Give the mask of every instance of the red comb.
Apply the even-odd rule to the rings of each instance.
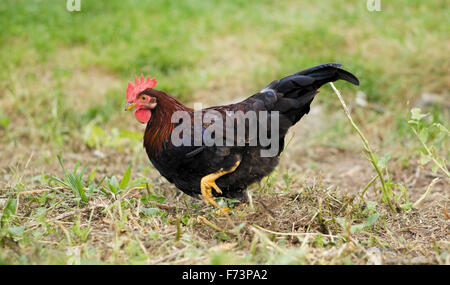
[[[135,99],[136,95],[148,88],[153,88],[157,83],[156,79],[148,77],[146,81],[145,78],[143,74],[141,74],[141,76],[140,81],[136,75],[135,78],[135,83],[133,84],[129,81],[128,87],[126,91],[126,98],[128,102],[132,102]]]

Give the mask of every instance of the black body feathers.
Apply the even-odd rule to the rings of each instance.
[[[340,68],[340,63],[328,63],[306,69],[271,83],[258,93],[239,103],[208,108],[202,111],[214,110],[221,114],[225,119],[230,112],[267,111],[270,118],[275,110],[279,113],[279,150],[276,156],[270,157],[261,157],[261,150],[267,148],[260,145],[252,146],[248,145],[240,146],[175,146],[169,141],[165,141],[163,150],[156,155],[152,154],[149,148],[145,145],[151,161],[161,174],[187,194],[196,197],[200,195],[200,182],[201,178],[220,169],[225,169],[233,165],[237,160],[241,160],[239,167],[235,171],[216,180],[217,185],[222,189],[223,196],[246,200],[245,190],[250,184],[258,181],[271,172],[278,163],[279,155],[284,147],[284,138],[289,128],[300,120],[303,115],[309,113],[310,105],[321,86],[327,83],[342,79],[355,85],[359,85],[358,79],[352,74]],[[246,134],[250,133],[246,124]],[[149,126],[155,118],[152,116]],[[159,104],[157,108],[165,108]],[[269,132],[276,131],[269,128]]]

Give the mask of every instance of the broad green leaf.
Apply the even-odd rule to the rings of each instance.
[[[95,185],[94,184],[90,184],[87,190],[89,191],[87,191],[91,196],[93,194],[95,189]]]
[[[407,211],[411,209],[412,209],[413,205],[413,203],[404,203],[406,204],[401,204],[400,206],[403,210]]]
[[[343,228],[345,227],[346,220],[344,219],[346,218],[339,217],[337,218],[336,219],[336,223],[337,221],[339,225]]]
[[[440,131],[444,133],[448,134],[450,133],[448,129],[446,127],[439,123],[434,123],[433,125],[439,128]]]
[[[372,226],[379,217],[380,215],[379,213],[375,213],[369,217],[367,221],[361,224],[359,224],[351,226],[350,231],[351,233],[355,233],[355,232],[363,230],[364,228]]]
[[[442,157],[438,157],[437,159],[438,163],[444,167],[445,169],[446,165],[446,162],[444,158]]]
[[[69,173],[70,174],[66,174],[66,178],[70,187],[76,196],[80,197],[83,202],[88,202],[88,199],[85,193],[85,191],[81,181],[81,178]]]
[[[432,169],[432,173],[437,173],[438,169],[439,169],[438,165],[434,164],[433,165],[431,171]]]
[[[140,211],[147,215],[151,216],[155,216],[160,214],[161,212],[162,211],[158,208],[150,208],[142,207],[141,206]]]
[[[2,128],[6,129],[10,123],[10,119],[5,116],[1,110],[0,111],[0,128]]]
[[[421,157],[419,161],[420,164],[423,165],[427,164],[431,159],[431,157],[430,156],[423,153],[421,153]]]
[[[425,128],[421,130],[418,135],[419,135],[420,140],[424,142],[425,143],[426,143],[428,139],[429,133],[428,129]]]
[[[377,163],[378,167],[382,168],[386,168],[387,166],[387,164],[390,158],[390,154],[388,154],[390,153],[386,154],[382,157],[378,159],[377,158]]]
[[[421,109],[419,108],[413,108],[411,111],[411,119],[419,121],[423,118],[427,116],[427,114],[422,114]]]
[[[370,211],[375,211],[378,204],[377,202],[371,201],[366,201],[366,208]]]
[[[187,225],[188,222],[191,218],[191,216],[186,214],[181,218],[181,222],[185,225]]]
[[[97,169],[95,169],[89,174],[88,179],[89,181],[93,181],[96,173]]]
[[[244,222],[240,224],[234,228],[229,232],[231,232],[235,234],[239,234],[240,230],[246,225],[246,222]]]
[[[15,215],[16,211],[17,201],[16,199],[9,198],[4,207],[1,217],[1,227],[2,225],[2,228],[12,215]]]
[[[8,227],[7,231],[9,231],[7,232],[14,236],[19,236],[20,238],[23,234],[25,227],[23,226],[10,226],[12,227]]]
[[[57,158],[61,167],[63,170],[63,172],[66,172],[65,169],[63,162],[62,157],[61,155],[57,155]]]
[[[228,241],[232,238],[229,235],[224,232],[218,232],[214,234],[213,237],[219,240],[224,241]]]
[[[150,195],[146,195],[142,196],[142,198],[143,202],[150,201],[154,201],[158,203],[163,203],[166,199],[165,197],[161,196],[157,196],[153,194],[148,194]]]
[[[119,189],[125,189],[128,184],[130,178],[131,170],[131,165],[129,165],[125,173],[124,174],[124,175],[119,186]]]
[[[118,189],[119,189],[119,184],[117,178],[114,176],[112,176],[109,181],[110,190],[115,194],[116,194]]]
[[[44,207],[40,207],[36,209],[33,215],[35,217],[45,217],[46,215],[47,209]]]

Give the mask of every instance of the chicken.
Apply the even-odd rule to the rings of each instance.
[[[260,180],[272,172],[279,162],[279,156],[284,147],[286,133],[290,127],[297,123],[310,110],[310,106],[321,85],[341,79],[359,86],[359,80],[352,74],[340,68],[341,64],[335,63],[327,63],[301,71],[281,79],[272,82],[259,92],[239,103],[194,110],[183,105],[174,97],[163,91],[153,89],[157,83],[155,79],[136,78],[134,84],[130,82],[126,93],[127,105],[125,110],[136,109],[135,116],[138,121],[147,124],[144,136],[144,146],[151,162],[161,175],[185,193],[194,197],[201,198],[208,204],[218,207],[213,197],[221,196],[236,199],[242,202],[247,200],[246,188],[251,184]],[[239,132],[239,126],[245,133]],[[230,133],[223,133],[230,128]]]

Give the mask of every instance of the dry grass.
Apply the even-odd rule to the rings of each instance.
[[[216,215],[210,207],[181,193],[153,171],[145,175],[152,184],[150,193],[166,200],[157,202],[146,198],[149,193],[145,187],[131,189],[114,198],[98,194],[91,195],[88,204],[79,209],[73,200],[70,189],[53,185],[27,184],[22,193],[16,218],[25,228],[19,247],[15,237],[3,239],[4,249],[1,256],[4,261],[17,260],[27,263],[68,263],[72,264],[96,262],[116,263],[185,264],[273,263],[278,264],[448,264],[449,236],[449,220],[445,210],[448,205],[448,180],[441,180],[419,208],[395,214],[384,204],[377,203],[380,194],[370,191],[362,200],[359,195],[368,175],[365,171],[369,164],[360,155],[318,147],[308,150],[317,166],[316,171],[298,165],[293,168],[280,167],[268,180],[250,188],[252,202],[248,207],[231,212],[232,225],[225,218]],[[408,189],[409,198],[414,201],[420,197],[433,177],[403,171],[395,174],[414,184]],[[100,159],[97,177],[122,172],[127,160],[122,152],[113,152],[106,155],[117,159]],[[81,158],[89,172],[96,167],[97,161],[90,152],[66,156],[66,168],[70,169]],[[16,169],[26,177],[32,177],[40,172],[31,161],[28,165],[19,164]],[[374,212],[380,216],[374,224],[354,233],[350,233],[350,226],[364,223]],[[14,179],[7,179],[11,181],[2,187],[1,201],[5,204],[6,196],[11,197],[10,187],[14,185]],[[9,171],[2,174],[3,180],[8,175],[15,176]],[[39,245],[36,255],[29,255]],[[133,176],[142,176],[138,169]],[[60,173],[60,169],[55,165],[55,173]],[[151,214],[143,208],[154,209]],[[202,217],[206,218],[209,224],[202,222]],[[313,158],[323,156],[324,160]]]

